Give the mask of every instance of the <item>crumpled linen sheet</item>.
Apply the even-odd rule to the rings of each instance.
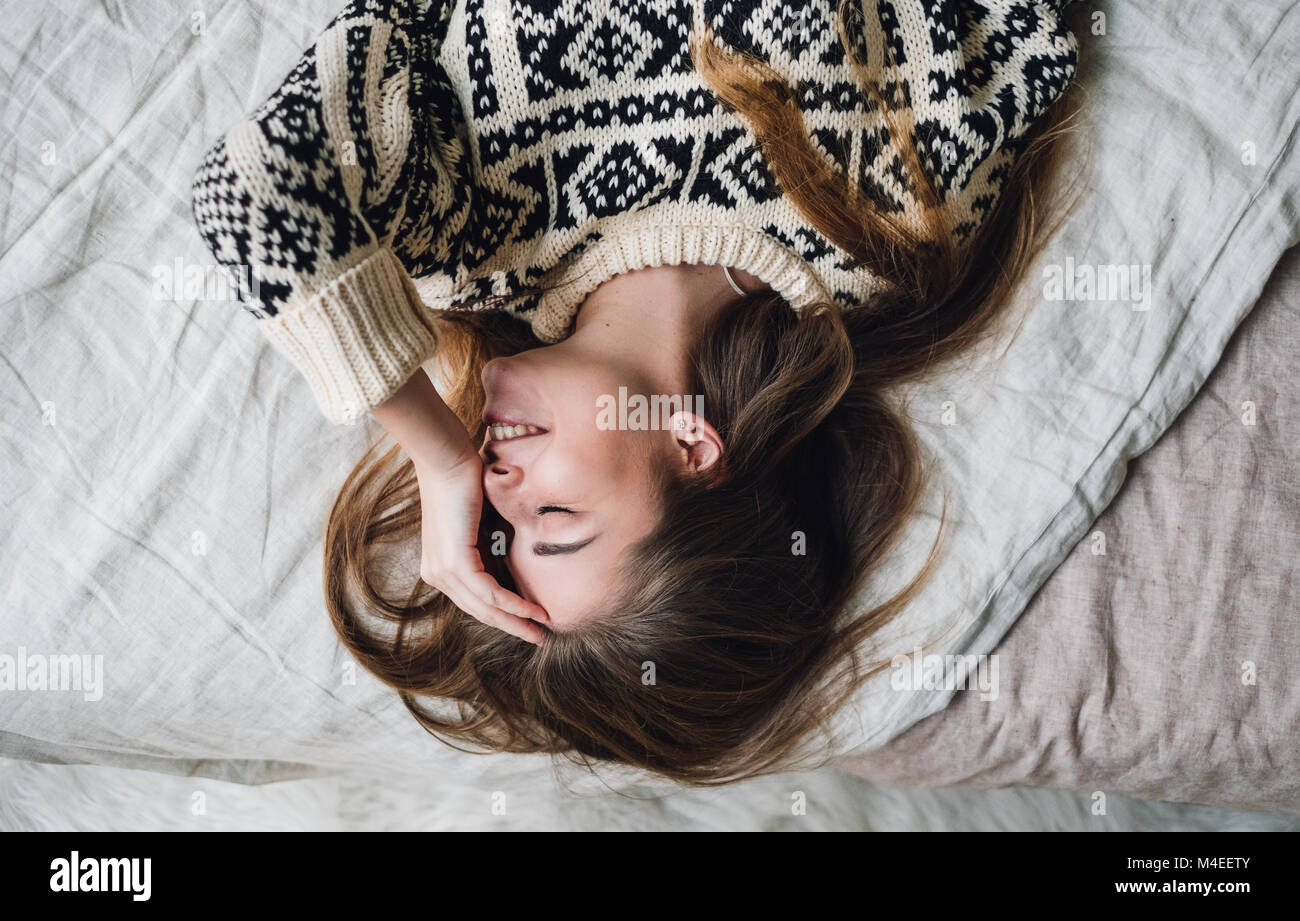
[[[1289,250],[1203,390],[1154,448],[1134,461],[1117,498],[1055,572],[997,647],[999,693],[990,699],[977,684],[956,694],[948,706],[877,749],[846,758],[836,766],[874,781],[895,785],[995,787],[1029,785],[1300,815],[1300,686],[1293,678],[1300,651],[1300,413],[1300,247]]]
[[[59,691],[0,692],[0,756],[102,763],[257,782],[343,767],[420,773],[473,772],[487,784],[552,778],[548,757],[463,755],[424,735],[388,690],[352,668],[327,623],[320,598],[320,535],[338,484],[380,429],[371,419],[350,427],[323,425],[304,382],[264,342],[215,274],[189,217],[189,177],[208,144],[271,90],[338,7],[334,0],[305,0],[290,7],[247,2],[94,4],[66,1],[9,9],[0,60],[10,91],[2,97],[7,195],[0,222],[0,404],[0,500],[8,521],[0,536],[0,653],[102,655],[102,697]],[[917,570],[933,539],[941,495],[947,495],[950,528],[938,570],[910,610],[878,638],[883,656],[941,637],[937,652],[989,654],[1120,487],[1128,461],[1150,447],[1196,394],[1298,229],[1295,66],[1300,50],[1300,15],[1275,3],[1150,5],[1106,3],[1105,35],[1081,34],[1080,80],[1088,95],[1082,128],[1094,152],[1077,143],[1072,169],[1086,170],[1086,194],[1022,286],[1018,334],[905,394],[935,472],[925,507],[889,566],[875,574],[862,603],[900,586]],[[828,726],[837,755],[868,753],[947,705],[953,694],[896,690],[883,672]],[[1047,300],[1044,267],[1150,266],[1147,310],[1122,299]],[[186,289],[196,265],[210,289]],[[1130,668],[1178,667],[1160,659]]]

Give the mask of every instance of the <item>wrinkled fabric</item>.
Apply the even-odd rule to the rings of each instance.
[[[1292,678],[1300,653],[1300,420],[1294,402],[1300,387],[1300,248],[1289,250],[1203,390],[1154,448],[1136,460],[1117,498],[1048,581],[997,648],[999,689],[995,698],[974,687],[881,748],[845,759],[841,767],[876,781],[904,785],[992,787],[1030,785],[1300,814],[1300,687]]]
[[[342,767],[480,776],[484,785],[540,781],[553,775],[549,757],[462,754],[425,735],[391,692],[352,667],[326,620],[321,595],[321,540],[327,512],[342,479],[381,429],[370,419],[351,427],[322,424],[307,387],[217,290],[185,290],[186,270],[211,263],[188,215],[187,186],[207,143],[269,92],[338,4],[311,0],[286,8],[234,2],[183,10],[150,0],[126,5],[63,2],[10,9],[0,65],[11,86],[0,102],[10,147],[0,224],[2,464],[0,654],[102,655],[103,696],[67,691],[0,691],[0,756],[105,763],[257,782]],[[1127,463],[1152,445],[1197,393],[1297,231],[1294,66],[1300,41],[1300,16],[1266,4],[1108,5],[1105,36],[1079,32],[1087,107],[1071,148],[1074,171],[1091,162],[1083,197],[1019,290],[1020,331],[903,393],[930,460],[931,486],[922,512],[887,566],[871,576],[862,605],[904,584],[927,556],[944,495],[948,527],[938,568],[914,603],[871,650],[884,657],[934,639],[937,653],[989,654],[1121,486]],[[883,671],[827,726],[839,755],[876,749],[951,701],[952,693],[897,691]],[[1073,265],[1150,265],[1150,309],[1112,300],[1047,300],[1043,267]],[[1180,667],[1162,658],[1139,666],[1156,670]]]

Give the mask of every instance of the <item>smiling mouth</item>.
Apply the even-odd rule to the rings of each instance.
[[[499,442],[521,438],[544,433],[546,429],[527,424],[489,423],[486,428],[486,442]]]

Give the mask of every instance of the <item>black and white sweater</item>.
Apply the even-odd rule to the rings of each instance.
[[[348,422],[391,395],[438,347],[430,309],[544,283],[551,291],[516,298],[510,307],[546,342],[560,340],[585,296],[612,275],[652,265],[697,263],[736,266],[761,278],[798,308],[825,297],[853,307],[877,289],[878,278],[848,265],[848,256],[805,221],[777,186],[745,121],[716,100],[690,62],[688,32],[708,21],[722,44],[755,54],[791,83],[816,146],[884,208],[905,211],[914,204],[894,149],[882,143],[882,119],[857,82],[833,26],[837,0],[355,0],[333,20],[270,98],[208,150],[193,181],[192,204],[197,226],[219,262],[248,273],[253,285],[244,302],[271,340],[306,375],[320,408],[331,421]],[[911,106],[918,149],[963,239],[980,226],[1028,126],[1062,93],[1074,74],[1078,46],[1059,16],[1068,0],[854,0],[855,52],[882,80],[898,81]],[[895,70],[880,72],[887,42]]]

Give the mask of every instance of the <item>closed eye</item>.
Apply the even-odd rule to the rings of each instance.
[[[594,535],[587,539],[579,542],[567,544],[551,543],[535,543],[532,548],[533,553],[538,556],[550,556],[576,553],[596,539],[600,535]]]
[[[551,556],[575,553],[592,542],[598,535],[594,535],[586,540],[570,543],[534,543],[531,551],[538,556]],[[539,517],[549,513],[560,513],[570,515],[578,514],[572,509],[567,507],[547,505],[538,507],[534,513]]]

